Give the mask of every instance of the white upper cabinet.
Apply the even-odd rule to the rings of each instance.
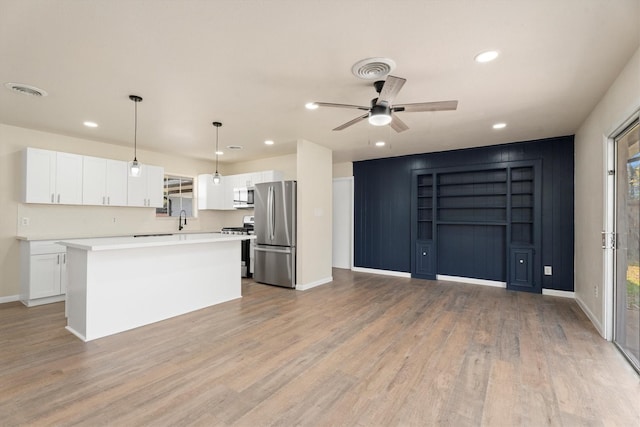
[[[142,164],[140,176],[136,177],[128,176],[127,180],[128,186],[128,206],[145,207],[163,207],[164,168],[151,165]]]
[[[233,176],[223,176],[221,183],[217,185],[213,183],[212,176],[211,174],[202,174],[198,176],[198,209],[203,210],[229,210],[233,209],[233,189],[234,181]]]
[[[82,156],[74,154],[31,148],[26,148],[25,153],[25,165],[24,202],[29,203],[62,204],[82,204]]]
[[[255,184],[282,180],[283,173],[279,171],[271,170],[267,171],[232,175],[222,177],[222,182],[218,185],[213,184],[211,174],[203,174],[198,176],[198,209],[203,210],[231,210],[235,209],[233,205],[234,195],[233,188],[253,188]]]
[[[87,156],[83,156],[83,204],[88,205],[123,206],[127,206],[127,163],[123,161],[113,160]]]

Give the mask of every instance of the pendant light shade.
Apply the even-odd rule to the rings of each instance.
[[[142,97],[134,95],[130,95],[129,99],[133,101],[135,106],[134,119],[134,157],[133,161],[129,165],[129,172],[130,176],[135,177],[139,177],[141,174],[141,166],[137,160],[137,107],[138,103],[142,101]]]
[[[216,158],[216,168],[215,172],[212,176],[213,184],[217,185],[221,184],[222,180],[222,176],[218,171],[218,152],[219,154],[218,145],[219,141],[218,132],[220,126],[221,128],[222,124],[221,122],[214,122],[212,123],[216,130],[216,152],[215,150]]]

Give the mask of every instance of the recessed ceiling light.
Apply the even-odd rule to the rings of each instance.
[[[379,141],[375,142],[375,144],[378,148],[379,147],[385,146],[385,142],[383,141]]]
[[[506,123],[497,123],[492,126],[494,130],[495,129],[502,129],[506,127]]]
[[[47,92],[37,87],[20,83],[8,82],[4,86],[8,89],[18,93],[30,96],[43,97],[48,95]]]
[[[494,50],[490,50],[490,51],[481,52],[474,57],[475,61],[481,63],[486,63],[494,60],[499,56],[499,52]]]
[[[313,110],[318,108],[318,105],[314,102],[309,102],[305,104],[305,107],[308,109]]]
[[[274,145],[274,141],[272,140],[265,140],[264,143],[266,145]]]
[[[98,124],[94,122],[90,121],[84,121],[83,124],[84,126],[92,128],[97,128],[98,126]]]
[[[222,155],[225,153],[221,151],[216,151],[215,154],[218,155]]]

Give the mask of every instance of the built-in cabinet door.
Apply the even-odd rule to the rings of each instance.
[[[509,287],[513,290],[526,290],[534,286],[533,269],[533,249],[529,248],[511,248],[510,253],[510,274]]]
[[[147,174],[146,176],[147,165],[140,165],[141,170],[139,176],[135,177],[128,175],[127,182],[127,206],[142,207],[147,206]]]
[[[83,161],[83,204],[88,205],[106,205],[106,200],[105,190],[106,184],[106,159],[88,156],[84,156]]]
[[[56,253],[51,254],[47,254],[31,255],[30,276],[30,281],[31,285],[29,299],[42,298],[61,294],[61,270],[62,254]]]
[[[27,203],[44,203],[49,204],[54,203],[55,199],[56,157],[53,151],[28,148],[25,151],[24,165],[25,169],[25,190],[24,201]]]
[[[158,166],[146,165],[147,173],[147,200],[148,198],[147,206],[159,208],[163,206],[163,197],[164,175],[164,168]]]
[[[127,162],[115,160],[107,159],[106,164],[106,204],[112,206],[127,206],[127,183],[128,171]]]
[[[82,204],[82,156],[68,153],[56,152],[56,198],[55,203],[62,204]]]
[[[414,276],[427,279],[436,279],[435,258],[435,252],[433,249],[433,241],[418,241],[416,244],[416,271]]]

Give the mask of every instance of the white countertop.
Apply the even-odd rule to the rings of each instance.
[[[206,243],[225,242],[255,239],[256,235],[233,235],[218,233],[191,233],[189,234],[180,234],[149,236],[131,237],[133,236],[119,237],[68,239],[62,240],[56,243],[69,247],[90,251],[100,251],[152,247],[182,245],[188,245]]]

